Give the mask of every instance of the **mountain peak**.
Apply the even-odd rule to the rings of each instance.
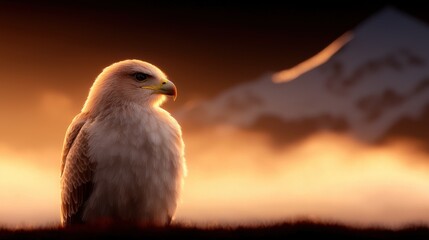
[[[371,16],[365,20],[360,24],[358,26],[354,31],[357,34],[363,31],[368,30],[376,30],[377,32],[384,33],[388,30],[395,30],[396,32],[408,29],[411,27],[412,29],[417,28],[427,28],[427,24],[408,14],[404,12],[400,11],[393,7],[388,6]]]
[[[421,43],[417,37],[424,36],[427,40],[428,25],[414,17],[398,10],[392,7],[387,7],[371,16],[356,27],[353,32],[356,38],[370,38],[373,44],[380,44],[374,41],[382,41],[386,44],[393,43],[399,43],[405,41],[418,41]]]
[[[276,118],[292,126],[296,122],[310,122],[318,127],[307,126],[315,131],[342,123],[340,128],[364,141],[373,141],[381,139],[391,127],[404,118],[414,119],[423,114],[429,103],[429,52],[429,27],[418,20],[391,7],[388,7],[370,17],[349,33],[336,41],[319,54],[329,53],[327,58],[313,57],[313,66],[308,69],[309,64],[300,67],[305,70],[285,81],[279,78],[286,76],[283,71],[272,76],[277,83],[267,81],[266,77],[227,90],[222,94],[200,107],[206,114],[198,114],[202,118],[209,119],[209,122],[221,122],[250,128],[261,119]],[[278,126],[286,130],[287,126]]]

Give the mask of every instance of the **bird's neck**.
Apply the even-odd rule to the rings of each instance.
[[[122,125],[123,124],[127,124],[137,119],[148,118],[157,118],[164,114],[165,110],[156,105],[147,105],[134,103],[128,102],[130,103],[121,103],[106,105],[102,108],[96,109],[92,109],[94,110],[88,112],[92,119],[96,119],[103,120],[107,120],[113,123]]]

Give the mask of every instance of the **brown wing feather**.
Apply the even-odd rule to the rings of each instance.
[[[88,153],[88,136],[84,126],[87,121],[86,116],[80,114],[74,119],[67,132],[66,138],[64,143],[61,170],[61,185],[62,213],[61,218],[63,225],[68,225],[82,223],[82,216],[85,203],[91,194],[93,185],[92,180],[93,178],[94,164],[90,161]]]
[[[61,177],[63,174],[67,157],[70,150],[73,145],[73,144],[81,129],[86,122],[86,114],[82,113],[81,113],[74,118],[68,128],[66,132],[66,136],[64,140],[63,147],[62,155],[61,172]]]

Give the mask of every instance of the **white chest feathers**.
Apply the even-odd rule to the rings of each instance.
[[[101,218],[111,218],[144,222],[152,224],[165,224],[173,217],[176,207],[186,169],[184,157],[184,145],[182,140],[180,127],[174,118],[167,112],[159,108],[153,109],[144,109],[138,106],[127,106],[109,115],[96,118],[88,128],[89,136],[89,157],[96,165],[93,182],[94,184],[93,191],[85,207],[83,219],[89,221]]]

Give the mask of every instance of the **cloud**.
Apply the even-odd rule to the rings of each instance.
[[[9,93],[10,97],[4,97],[6,100],[0,103],[2,111],[0,121],[0,144],[9,146],[18,150],[36,150],[40,148],[52,148],[61,149],[65,132],[72,119],[79,111],[80,106],[73,104],[72,98],[61,92],[53,90],[47,90],[20,97],[13,96]]]
[[[69,123],[78,110],[69,97],[61,92],[53,90],[37,91],[26,95],[25,99],[10,93],[2,97],[9,100],[0,103],[2,109],[2,118],[0,118],[0,170],[0,226],[36,226],[52,224],[57,224],[59,220],[60,199],[59,178],[61,149],[65,132]]]
[[[203,224],[211,223],[236,224],[266,222],[304,217],[320,220],[333,221],[356,225],[366,225],[375,224],[395,227],[410,223],[429,223],[429,218],[426,213],[429,209],[429,193],[426,188],[429,181],[429,157],[406,142],[394,142],[388,146],[374,147],[364,145],[347,137],[328,133],[319,133],[306,140],[284,149],[273,148],[268,136],[229,128],[220,128],[191,135],[186,138],[189,169],[182,200],[177,216],[178,220]]]
[[[73,104],[72,99],[61,93],[54,91],[46,91],[40,94],[39,103],[40,114],[44,114],[51,118],[56,118],[64,116],[70,117],[70,115],[76,114]]]
[[[333,221],[360,226],[374,224],[394,227],[410,223],[420,223],[429,224],[429,193],[426,188],[429,181],[429,156],[406,142],[397,141],[385,146],[376,147],[364,145],[346,136],[323,132],[314,135],[305,140],[284,148],[273,147],[270,137],[259,132],[249,132],[228,127],[219,127],[196,132],[184,132],[189,171],[181,201],[176,216],[177,221],[198,224],[246,224],[286,220],[293,220],[303,217],[318,220]],[[60,201],[59,174],[59,149],[51,148],[21,151],[0,144],[0,225],[15,226],[45,226],[59,223]]]
[[[51,165],[41,164],[47,157],[51,158],[55,156],[55,152],[49,153],[45,151],[35,152],[27,152],[23,153],[0,146],[0,197],[1,201],[0,208],[0,226],[16,227],[29,226],[42,226],[55,224],[59,223],[59,204],[60,200],[59,181],[59,163],[57,168]]]

